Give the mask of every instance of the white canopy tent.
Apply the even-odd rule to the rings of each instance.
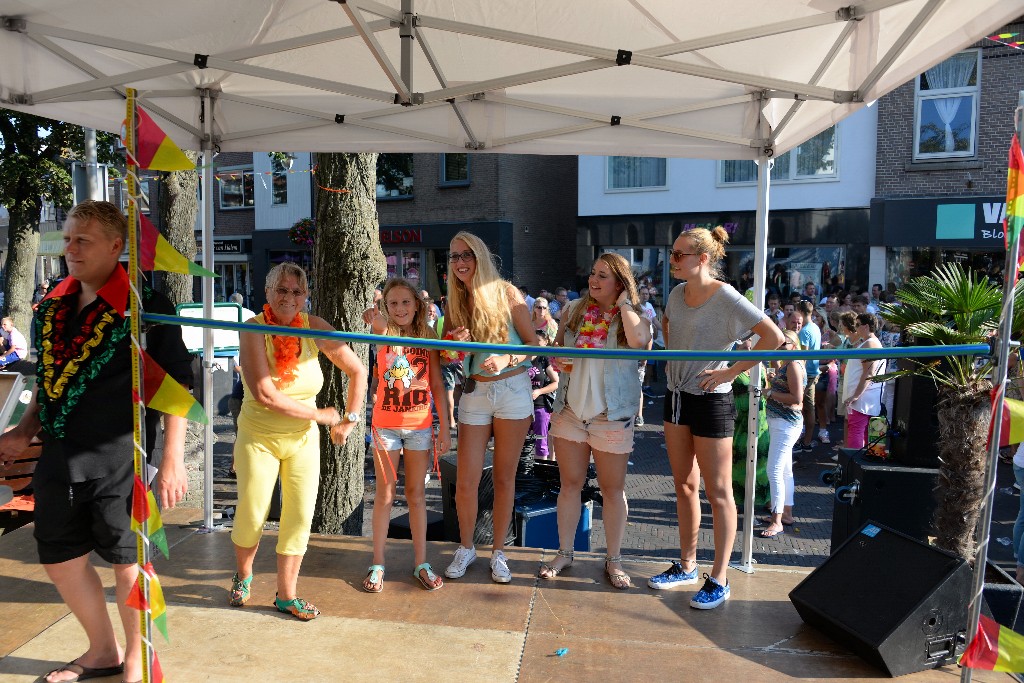
[[[100,0],[0,0],[0,106],[115,132],[124,118],[124,87],[138,89],[140,103],[182,148],[218,151],[473,152],[760,159],[754,291],[764,292],[769,157],[789,150],[940,61],[1024,13],[1024,0],[536,0],[217,0],[179,0],[171,5]],[[206,202],[203,265],[212,267],[212,203]],[[750,565],[752,501],[747,495],[743,565]],[[207,462],[207,522],[212,521],[212,473]],[[211,164],[204,164],[205,197],[213,197]],[[205,318],[212,318],[212,283],[205,284]],[[752,488],[755,441],[751,439],[747,491]],[[207,373],[204,403],[211,405],[212,391]],[[207,358],[212,357],[212,334],[206,333]]]

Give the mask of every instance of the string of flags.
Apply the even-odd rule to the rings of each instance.
[[[1017,49],[1024,49],[1024,43],[1013,39],[1020,35],[1019,33],[1003,33],[987,36],[988,40],[1008,46]]]

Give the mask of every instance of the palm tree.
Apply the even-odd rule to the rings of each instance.
[[[904,375],[917,375],[929,378],[936,383],[938,396],[936,405],[939,427],[939,467],[938,504],[934,519],[937,546],[970,560],[974,557],[975,543],[974,535],[983,499],[991,409],[992,374],[995,368],[994,357],[947,356],[935,358],[904,359],[899,370],[877,378],[881,380]],[[913,278],[895,294],[900,303],[881,305],[881,315],[902,329],[907,343],[911,345],[987,344],[998,327],[1002,302],[1002,288],[990,283],[986,277],[963,269],[959,264],[942,264],[930,275]],[[1024,315],[1020,307],[1023,289],[1019,281],[1014,293],[1015,330],[1020,330]]]

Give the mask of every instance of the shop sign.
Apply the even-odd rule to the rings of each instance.
[[[704,228],[710,230],[720,225],[725,229],[728,234],[733,234],[739,228],[739,223],[735,222],[724,222],[720,223],[708,222],[704,222],[700,223],[685,223],[683,226],[683,231],[698,228]]]
[[[412,228],[410,229],[388,229],[380,230],[380,238],[381,244],[403,244],[420,243],[423,241],[422,228]]]
[[[914,246],[969,247],[986,249],[1003,248],[1003,223],[1006,212],[1005,200],[998,197],[949,197],[911,200],[889,200],[884,202],[884,241],[887,246]]]
[[[214,250],[213,248],[214,253],[242,253],[241,240],[215,240],[213,244]]]

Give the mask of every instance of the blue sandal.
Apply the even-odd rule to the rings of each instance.
[[[418,579],[425,590],[432,591],[441,588],[444,584],[443,579],[434,573],[431,566],[428,562],[424,562],[416,567],[414,571],[414,577]],[[426,573],[426,577],[420,575],[424,570]]]
[[[310,621],[320,615],[320,611],[311,603],[305,600],[297,598],[289,600],[284,600],[280,599],[275,595],[274,605],[279,612],[290,614],[303,621]]]
[[[363,590],[370,593],[380,593],[383,589],[383,577],[385,570],[384,565],[371,565],[368,569],[368,573],[363,583]]]

